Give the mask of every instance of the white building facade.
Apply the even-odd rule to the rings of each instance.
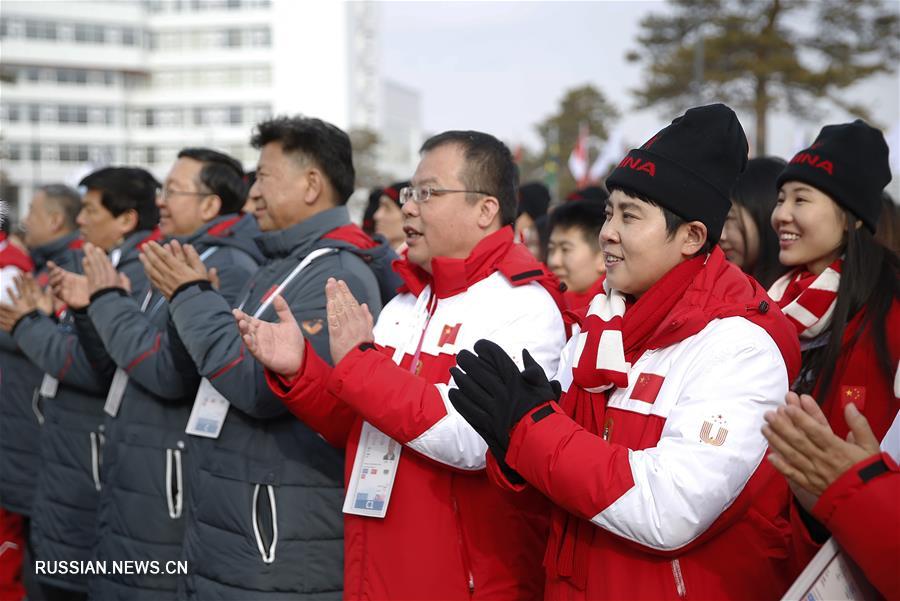
[[[379,130],[385,111],[378,61],[378,5],[373,3],[282,0],[60,0],[50,1],[4,0],[0,14],[0,151],[4,184],[1,195],[21,217],[36,186],[52,182],[74,183],[90,170],[106,164],[142,165],[162,179],[178,152],[184,146],[208,146],[225,151],[253,167],[257,154],[248,144],[254,124],[275,114],[302,114],[319,117],[346,129],[360,127]]]

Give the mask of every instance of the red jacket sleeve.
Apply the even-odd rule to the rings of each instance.
[[[317,355],[309,342],[305,342],[304,360],[298,373],[289,379],[268,370],[265,371],[266,380],[270,388],[292,413],[318,433],[328,442],[337,448],[344,448],[356,418],[355,412],[328,390],[328,381],[335,370]]]
[[[871,457],[853,466],[828,487],[813,509],[813,515],[826,526],[843,549],[860,567],[875,587],[888,599],[900,599],[900,472],[897,465],[886,452]]]
[[[409,444],[447,415],[446,405],[436,385],[396,364],[385,353],[375,349],[367,350],[353,349],[338,363],[328,381],[329,392],[341,398],[367,421],[387,435],[402,444]]]

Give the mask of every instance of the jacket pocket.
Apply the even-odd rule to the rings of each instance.
[[[45,418],[40,406],[41,396],[39,387],[35,387],[32,398],[32,408],[34,415],[35,415],[39,425],[44,425]]]
[[[256,544],[263,562],[269,564],[274,562],[276,549],[278,541],[278,530],[277,507],[275,495],[275,488],[270,484],[258,484],[254,485],[252,500],[252,513],[251,518]]]
[[[91,459],[91,473],[96,491],[101,491],[100,471],[102,451],[102,434],[92,431],[89,434],[90,439]]]
[[[176,449],[166,448],[166,461],[165,484],[167,506],[170,519],[178,519],[182,516],[183,506],[183,481],[182,460],[181,449]]]

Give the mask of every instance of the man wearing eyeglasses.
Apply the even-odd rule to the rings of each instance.
[[[195,471],[194,448],[184,430],[200,379],[174,329],[168,327],[169,311],[164,290],[150,290],[135,299],[128,295],[117,280],[109,259],[96,246],[86,248],[85,269],[90,302],[86,310],[99,337],[88,347],[96,365],[108,365],[113,380],[106,397],[102,485],[94,557],[107,560],[123,557],[138,561],[179,561],[184,533],[184,506],[195,484],[189,476]],[[242,166],[236,159],[208,148],[183,148],[156,196],[160,231],[168,240],[191,245],[197,261],[216,273],[220,295],[233,303],[242,287],[256,271],[263,258],[252,238],[260,233],[254,218],[240,214],[246,195]],[[89,586],[90,598],[103,599],[139,595],[173,600],[177,585],[176,575],[111,573],[92,578]]]
[[[244,285],[233,305],[212,289],[205,270],[179,258],[178,248],[150,247],[144,256],[150,279],[169,295],[172,323],[203,380],[186,425],[196,460],[190,498],[185,498],[184,558],[191,566],[181,594],[188,599],[341,599],[343,550],[341,513],[343,455],[288,412],[266,385],[263,368],[245,349],[230,309],[235,305],[264,319],[275,319],[276,309],[296,317],[318,353],[328,361],[328,329],[325,325],[325,283],[330,276],[342,278],[376,314],[380,311],[382,290],[374,270],[379,260],[397,257],[386,245],[376,243],[350,221],[346,203],[354,188],[354,172],[349,136],[339,128],[315,118],[279,117],[258,124],[250,143],[260,151],[256,180],[251,190],[255,216],[263,233],[255,239],[267,261]],[[397,284],[386,282],[384,288],[393,292]],[[276,296],[284,303],[271,305]]]
[[[344,595],[348,599],[533,599],[542,597],[541,560],[547,533],[547,507],[542,497],[528,493],[516,499],[490,484],[485,470],[487,445],[448,403],[448,390],[455,386],[449,372],[458,351],[471,348],[480,337],[495,336],[520,365],[538,364],[553,370],[566,336],[558,307],[559,283],[522,245],[515,244],[511,224],[515,218],[517,174],[509,149],[492,135],[471,131],[449,131],[427,140],[410,187],[402,189],[401,199],[408,252],[394,267],[405,283],[397,297],[384,308],[373,329],[372,318],[343,282],[330,280],[326,288],[331,367],[317,355],[287,311],[280,313],[281,324],[265,323],[236,311],[247,348],[266,366],[270,386],[293,413],[335,445],[346,448],[345,549]]]

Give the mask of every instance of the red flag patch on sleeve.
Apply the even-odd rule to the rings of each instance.
[[[632,392],[629,398],[649,403],[654,403],[659,393],[664,381],[664,376],[653,374],[643,373],[639,375]]]
[[[458,323],[452,326],[448,324],[443,327],[438,343],[438,347],[444,346],[446,344],[454,344],[462,324]]]

